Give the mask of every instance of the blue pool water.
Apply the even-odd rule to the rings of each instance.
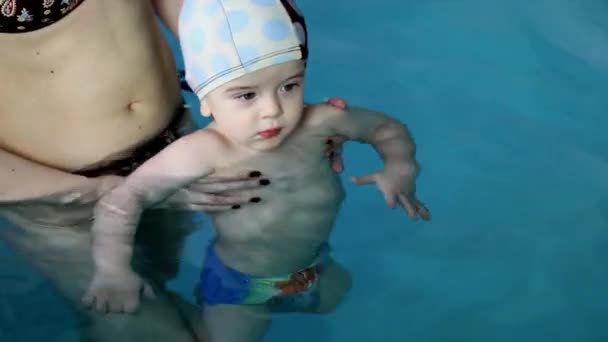
[[[332,239],[337,258],[354,272],[354,287],[349,299],[337,312],[328,316],[288,315],[276,319],[267,341],[310,342],[376,341],[393,342],[608,341],[608,296],[608,79],[608,3],[603,0],[431,0],[425,1],[383,0],[356,2],[350,0],[298,1],[308,18],[311,52],[308,87],[308,101],[318,101],[330,96],[342,96],[352,103],[382,110],[404,120],[414,133],[423,170],[418,184],[419,196],[433,210],[431,223],[410,222],[401,211],[387,209],[378,190],[346,184],[348,196]],[[0,279],[3,288],[22,288],[22,295],[0,296],[0,341],[36,341],[59,334],[60,327],[70,326],[70,313],[36,274],[9,279],[11,268],[21,267],[9,252],[0,248]],[[210,231],[199,231],[188,242],[180,277],[170,285],[189,297]],[[373,171],[382,164],[369,147],[351,143],[345,148],[346,177]],[[66,333],[64,341],[76,341],[72,335]]]

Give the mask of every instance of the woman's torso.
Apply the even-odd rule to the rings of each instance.
[[[0,147],[23,157],[54,167],[70,171],[91,167],[110,157],[114,157],[152,137],[167,125],[179,101],[179,89],[173,57],[153,14],[151,2],[144,0],[86,0],[66,16],[53,24],[38,30],[25,33],[0,33],[0,79],[2,83],[0,94]]]

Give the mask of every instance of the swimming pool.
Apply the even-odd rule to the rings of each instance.
[[[267,340],[298,342],[384,341],[388,342],[583,341],[608,341],[605,319],[608,315],[608,180],[608,95],[608,2],[597,0],[445,0],[413,1],[381,0],[355,3],[348,0],[300,1],[300,5],[307,14],[311,40],[311,60],[308,78],[308,99],[314,102],[333,95],[345,97],[351,103],[376,108],[397,116],[410,126],[418,143],[418,156],[423,168],[418,187],[420,197],[435,214],[431,223],[411,223],[401,211],[387,209],[375,188],[347,185],[348,195],[332,240],[337,258],[352,270],[355,285],[348,301],[335,313],[328,316],[289,315],[277,318]],[[22,288],[22,295],[0,296],[0,341],[51,341],[60,328],[72,324],[70,314],[36,275],[15,279],[1,276],[18,266],[8,252],[0,248],[0,278],[4,289]],[[200,231],[189,240],[180,277],[171,285],[189,297],[210,231]],[[362,174],[381,165],[370,148],[352,143],[345,148],[346,176]],[[76,341],[69,333],[61,341]]]

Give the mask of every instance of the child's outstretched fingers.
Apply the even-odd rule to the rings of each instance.
[[[396,207],[398,198],[397,194],[391,186],[386,181],[381,172],[376,172],[371,174],[363,176],[353,176],[350,178],[352,182],[359,185],[363,185],[375,183],[378,188],[383,194],[385,202],[392,210]]]
[[[426,221],[430,220],[431,215],[428,209],[419,201],[413,196],[411,198],[402,194],[398,194],[399,201],[402,206],[412,220],[417,220],[419,217]]]
[[[384,195],[384,198],[387,205],[388,206],[392,209],[394,209],[396,206],[396,195],[391,192],[383,191]]]
[[[351,182],[352,182],[359,185],[364,185],[368,184],[375,183],[376,179],[375,178],[376,175],[377,174],[373,173],[368,175],[362,176],[354,176],[350,177]]]
[[[415,221],[418,219],[417,213],[416,209],[414,205],[409,199],[408,197],[402,194],[398,194],[399,202],[406,212],[410,218],[411,219]]]
[[[423,203],[422,203],[416,199],[415,198],[417,212],[418,214],[423,220],[428,221],[431,219],[431,214],[429,210],[425,207]]]

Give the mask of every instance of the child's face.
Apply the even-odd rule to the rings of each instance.
[[[209,93],[201,102],[201,112],[205,115],[213,115],[216,128],[236,143],[251,149],[263,151],[278,147],[281,143],[297,126],[302,115],[304,104],[303,96],[304,74],[304,61],[293,61],[262,69],[229,82]]]

